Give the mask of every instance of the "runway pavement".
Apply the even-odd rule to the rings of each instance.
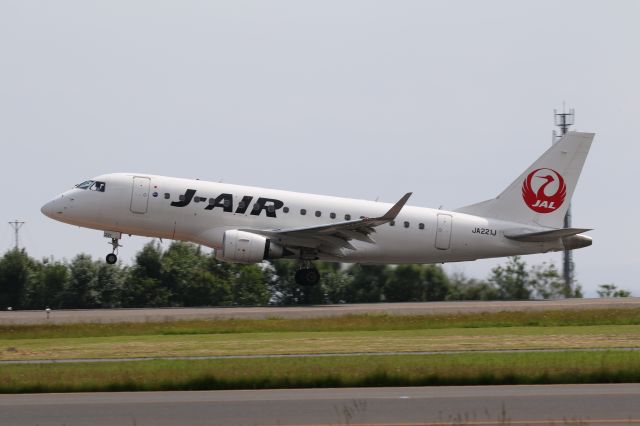
[[[482,425],[541,425],[545,424],[586,425],[640,425],[640,384],[606,384],[595,385],[498,386],[324,389],[172,392],[0,395],[0,425],[20,426],[25,425],[57,426],[92,425],[96,426],[111,425],[161,426],[170,425],[389,425]]]
[[[362,304],[328,305],[285,307],[243,307],[120,309],[76,310],[53,310],[48,314],[44,311],[0,311],[0,325],[18,324],[103,323],[126,322],[161,322],[179,320],[210,319],[262,319],[271,317],[290,318],[312,318],[364,314],[422,315],[511,311],[574,310],[589,309],[624,308],[640,308],[640,298],[623,298],[599,299],[569,299],[538,301],[481,301],[447,302],[397,303]]]

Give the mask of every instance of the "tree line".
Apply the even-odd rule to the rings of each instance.
[[[520,257],[509,258],[504,265],[496,266],[485,280],[472,279],[460,274],[447,275],[440,265],[365,265],[316,262],[322,278],[319,286],[301,287],[295,283],[296,262],[280,260],[247,265],[224,263],[192,243],[174,242],[164,251],[157,241],[151,241],[138,252],[132,265],[109,265],[86,254],[79,254],[69,261],[46,259],[38,260],[30,257],[24,249],[7,251],[0,259],[0,309],[45,309],[160,307],[327,304],[459,300],[515,300],[583,297],[579,285],[566,287],[554,264],[545,263],[529,267]],[[618,290],[612,283],[601,286],[604,292],[601,296],[630,296],[629,292]]]

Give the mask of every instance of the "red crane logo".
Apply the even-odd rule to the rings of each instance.
[[[564,202],[566,195],[566,185],[563,178],[559,173],[552,169],[546,168],[540,168],[531,172],[523,182],[522,191],[523,200],[530,209],[539,213],[550,213],[558,209]],[[552,194],[548,194],[549,191],[554,191]]]

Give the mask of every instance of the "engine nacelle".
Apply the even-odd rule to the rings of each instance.
[[[257,263],[267,259],[277,259],[283,256],[284,250],[282,246],[271,242],[271,240],[263,236],[244,231],[234,230],[229,230],[224,233],[223,240],[223,248],[220,253],[217,249],[215,254],[216,258],[225,262],[240,263]]]

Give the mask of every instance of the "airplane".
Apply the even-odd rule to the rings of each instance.
[[[83,182],[57,196],[41,208],[43,214],[60,222],[103,231],[113,249],[106,257],[107,264],[115,264],[122,234],[187,241],[213,248],[217,259],[225,262],[256,263],[273,259],[297,259],[300,263],[294,279],[301,285],[315,285],[321,277],[311,261],[318,260],[370,264],[442,263],[578,249],[592,245],[592,239],[582,233],[592,230],[584,228],[563,228],[563,221],[595,133],[568,132],[495,198],[449,211],[404,205],[413,193],[408,192],[394,204],[178,178],[138,173],[115,173],[98,176]]]

